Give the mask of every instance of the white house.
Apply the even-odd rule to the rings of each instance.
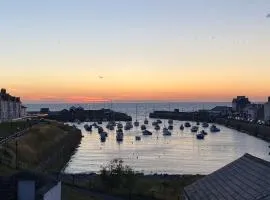
[[[25,110],[28,108],[22,105],[21,108],[20,118],[21,117],[25,117],[27,115],[27,111]]]
[[[0,94],[0,122],[7,121],[21,117],[21,102],[19,97],[14,97],[7,93],[5,89],[1,89]]]

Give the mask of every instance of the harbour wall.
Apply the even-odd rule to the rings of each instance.
[[[217,123],[236,130],[247,133],[248,134],[262,139],[266,141],[270,141],[270,127],[268,126],[261,125],[257,124],[249,123],[237,120],[228,119],[224,118],[216,118],[215,121]]]

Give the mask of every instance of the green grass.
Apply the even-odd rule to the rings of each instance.
[[[132,193],[132,199],[149,199],[154,198],[152,199],[167,200],[177,200],[181,199],[183,190],[186,186],[191,184],[197,180],[203,177],[202,175],[182,175],[169,176],[171,175],[165,176],[149,176],[137,175],[136,179],[136,183],[134,186]],[[100,176],[96,176],[90,180],[75,180],[75,185],[86,189],[90,188],[97,191],[103,192],[106,194],[110,194],[123,197],[124,199],[128,199],[129,193],[127,189],[123,187],[118,189],[106,190],[101,181]],[[69,183],[71,184],[71,180]]]
[[[0,137],[6,137],[13,134],[14,133],[20,130],[22,130],[29,126],[29,123],[25,121],[21,120],[23,121],[9,122],[4,122],[0,123]]]
[[[72,141],[75,135],[70,133],[78,132],[71,127],[61,123],[53,122],[48,122],[50,123],[45,123],[33,125],[23,136],[17,139],[18,159],[21,162],[27,165],[26,168],[30,170],[38,166],[49,158],[55,155],[59,152],[63,145],[69,146]],[[16,149],[16,145],[15,140],[11,140],[7,145],[0,147],[0,156],[10,160],[11,165],[14,167],[15,165],[16,153],[15,155]],[[60,163],[55,162],[59,168],[63,164],[64,160],[60,157],[57,161]]]

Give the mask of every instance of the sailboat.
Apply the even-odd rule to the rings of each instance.
[[[145,115],[144,124],[147,125],[148,124],[148,120],[146,116],[146,111],[145,111]],[[145,110],[147,110],[146,108],[145,106]]]
[[[134,126],[138,127],[139,125],[139,123],[137,119],[137,104],[136,107],[136,121],[134,122]]]

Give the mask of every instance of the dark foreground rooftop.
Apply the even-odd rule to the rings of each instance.
[[[231,200],[270,200],[270,162],[260,159],[249,154],[245,154],[245,155],[233,162],[220,169],[190,185],[185,188],[184,191],[185,198],[189,200]]]

